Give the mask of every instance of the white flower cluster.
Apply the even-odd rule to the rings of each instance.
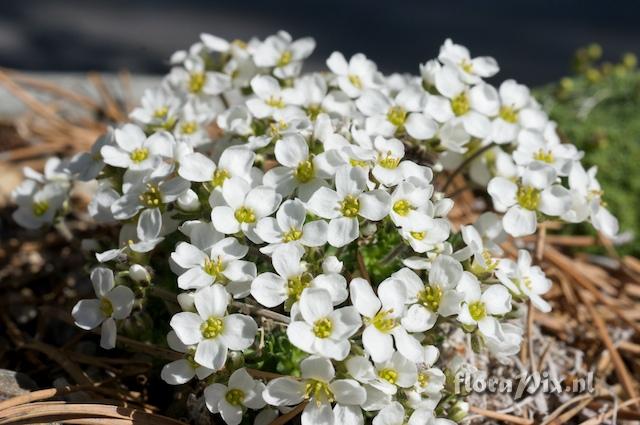
[[[572,145],[561,143],[553,125],[525,87],[509,79],[497,89],[482,80],[496,74],[499,66],[491,57],[472,58],[466,48],[446,40],[437,59],[420,66],[420,76],[384,75],[361,53],[347,59],[336,51],[326,60],[330,72],[301,75],[302,61],[312,53],[316,42],[308,38],[294,40],[284,31],[263,40],[229,42],[204,33],[200,42],[171,56],[173,67],[159,88],[148,91],[131,115],[132,122],[110,131],[96,143],[91,153],[75,156],[67,166],[51,161],[44,176],[28,171],[27,180],[16,192],[16,222],[33,229],[60,216],[72,179],[98,181],[98,189],[88,211],[97,222],[121,224],[119,245],[95,255],[101,264],[90,273],[97,299],[80,301],[72,311],[78,326],[88,330],[102,325],[102,347],[115,346],[117,325],[139,306],[131,289],[153,286],[162,278],[152,266],[164,261],[177,276],[178,301],[182,310],[171,318],[168,345],[185,357],[165,366],[161,377],[170,384],[184,384],[195,377],[210,383],[204,393],[208,408],[231,425],[238,425],[247,414],[261,425],[306,400],[302,424],[446,425],[460,419],[464,405],[446,396],[444,365],[437,367],[439,337],[460,328],[500,357],[518,353],[523,331],[512,320],[526,298],[544,312],[551,308],[541,297],[552,284],[523,249],[516,262],[500,258],[505,232],[517,237],[535,233],[538,222],[551,218],[572,222],[588,221],[609,236],[617,233],[617,222],[603,205],[594,170],[585,171],[579,161],[582,154]],[[447,215],[455,203],[434,189],[434,170],[458,170],[462,165],[473,183],[486,189],[501,217],[488,211],[473,225],[461,227],[463,243],[453,241]],[[282,329],[291,345],[307,355],[292,374],[267,381],[237,360],[261,351],[268,326]],[[384,243],[383,236],[396,235],[394,250],[403,264],[376,281],[363,270],[362,247]],[[273,311],[287,320],[269,325],[259,311]]]

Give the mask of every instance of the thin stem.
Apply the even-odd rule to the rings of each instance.
[[[491,148],[496,144],[491,143],[479,149],[467,158],[450,174],[441,191],[444,193],[453,181],[455,177],[459,174],[475,159]]]

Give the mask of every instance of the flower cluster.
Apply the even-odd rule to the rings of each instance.
[[[72,313],[79,327],[90,330],[102,325],[102,347],[114,347],[117,327],[161,287],[177,292],[179,311],[170,318],[169,346],[185,357],[165,365],[161,376],[168,384],[183,384],[196,377],[208,383],[204,392],[207,408],[231,425],[250,417],[257,424],[269,424],[279,413],[305,402],[302,424],[446,425],[464,417],[465,403],[445,385],[449,364],[439,364],[439,345],[450,332],[461,331],[471,335],[476,349],[488,348],[496,357],[517,354],[523,333],[516,319],[525,300],[545,312],[551,308],[542,297],[552,284],[524,249],[516,262],[502,257],[500,246],[508,234],[517,237],[534,234],[539,223],[549,219],[579,222],[587,220],[609,237],[617,233],[617,222],[604,206],[594,170],[584,171],[577,148],[560,140],[552,123],[524,86],[508,79],[497,89],[482,79],[496,75],[499,65],[490,57],[471,57],[467,49],[447,39],[436,58],[420,66],[420,76],[382,74],[362,53],[348,59],[336,51],[326,60],[330,72],[301,74],[302,64],[316,46],[312,38],[295,39],[282,31],[263,40],[229,42],[205,33],[192,47],[171,56],[172,69],[158,88],[147,91],[128,124],[111,130],[95,144],[92,152],[74,157],[68,164],[50,162],[44,176],[28,171],[28,179],[16,192],[16,221],[32,229],[62,216],[71,179],[99,181],[88,212],[99,223],[119,223],[120,235],[117,247],[93,240],[98,264],[91,274],[97,299],[79,301]],[[462,173],[489,195],[497,212],[484,212],[475,224],[461,227],[458,239],[447,217],[454,204],[441,183]],[[301,362],[277,368],[267,367],[276,355],[300,356]],[[276,337],[287,340],[287,352],[273,352]],[[378,272],[369,274],[366,265],[376,264]],[[379,243],[383,251],[366,251]]]

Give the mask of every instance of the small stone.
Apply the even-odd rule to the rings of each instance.
[[[37,387],[34,381],[26,375],[22,373],[4,369],[0,369],[0,400],[5,400],[20,395],[24,394],[36,389]]]

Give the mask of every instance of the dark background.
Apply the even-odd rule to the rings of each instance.
[[[347,55],[361,51],[376,61],[385,73],[400,71],[417,73],[418,63],[437,56],[438,48],[446,37],[471,48],[472,55],[493,55],[501,65],[501,79],[514,78],[527,84],[540,84],[559,78],[568,72],[571,55],[577,47],[596,41],[602,45],[607,58],[616,60],[626,51],[640,52],[640,1],[576,0],[520,0],[355,1],[249,0],[245,1],[187,0],[176,1],[154,0],[0,0],[0,66],[32,70],[61,71],[113,71],[127,68],[133,72],[164,74],[167,69],[167,59],[173,51],[189,46],[203,30],[228,39],[262,37],[284,28],[296,38],[307,35],[315,37],[318,45],[307,69],[320,69],[326,57],[334,50],[340,50]]]

